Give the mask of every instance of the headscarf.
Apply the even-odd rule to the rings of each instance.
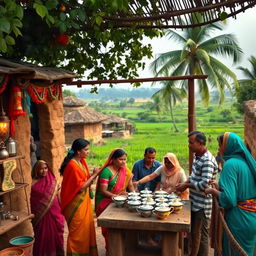
[[[223,141],[220,147],[220,151],[223,156],[223,160],[227,160],[231,158],[243,158],[246,162],[256,181],[256,162],[255,160],[243,142],[239,136],[234,133],[230,132],[225,132],[227,133],[224,133]]]
[[[60,174],[63,175],[65,167],[66,167],[69,162],[77,153],[77,151],[81,150],[91,143],[89,141],[82,138],[79,138],[73,141],[71,149],[68,152],[68,153],[63,162],[60,169]]]
[[[175,154],[171,153],[167,153],[163,158],[162,165],[164,174],[166,177],[166,178],[163,185],[164,185],[164,187],[169,185],[172,184],[176,184],[178,183],[180,179],[180,175],[179,171],[183,170],[182,169],[178,160]],[[166,165],[165,164],[165,158],[169,158],[167,159],[173,164],[173,168],[171,170],[167,169]]]
[[[181,168],[181,167],[176,155],[172,153],[168,153],[163,157],[162,164],[165,176],[169,177],[174,175],[175,173],[176,172],[180,170]],[[166,168],[165,162],[165,158],[166,158],[173,164],[173,168],[171,170]]]
[[[50,168],[49,167],[48,163],[43,160],[38,160],[34,165],[32,169],[32,177],[33,179],[37,179],[38,178],[38,174],[37,176],[39,168],[41,168],[41,164],[45,164],[48,168],[48,171],[52,172]]]

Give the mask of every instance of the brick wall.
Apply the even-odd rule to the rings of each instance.
[[[251,100],[246,102],[245,103],[244,108],[245,112],[244,119],[244,137],[245,143],[250,150],[255,159],[256,159],[256,100]]]

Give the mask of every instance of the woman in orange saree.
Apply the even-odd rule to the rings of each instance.
[[[99,177],[97,185],[95,203],[96,208],[96,212],[97,218],[101,214],[112,201],[113,196],[122,194],[125,195],[127,194],[126,190],[128,187],[129,191],[134,191],[132,180],[132,173],[126,166],[127,155],[125,151],[121,149],[116,149],[112,151],[107,160],[101,169],[102,169],[101,173]],[[102,228],[102,233],[105,239],[106,245],[106,250],[108,243],[108,229],[103,227]]]
[[[76,139],[72,145],[72,149],[64,160],[60,169],[60,172],[63,177],[61,193],[61,210],[66,219],[69,231],[67,242],[67,255],[69,256],[73,255],[80,256],[88,255],[89,256],[96,256],[98,255],[97,251],[95,229],[93,215],[93,211],[90,198],[90,185],[97,176],[100,170],[99,168],[94,168],[94,172],[91,176],[85,159],[89,152],[89,141],[82,139]]]

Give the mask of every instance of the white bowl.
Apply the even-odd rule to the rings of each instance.
[[[137,212],[143,217],[150,217],[152,214],[153,206],[147,205],[148,204],[144,204],[137,207]]]
[[[126,196],[118,195],[120,196],[115,196],[112,198],[114,202],[117,207],[122,207],[126,201],[127,199],[127,197]]]

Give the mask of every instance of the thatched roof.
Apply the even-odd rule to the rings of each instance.
[[[58,68],[55,68],[38,66],[28,63],[9,60],[0,57],[0,73],[12,75],[16,75],[18,77],[23,79],[42,80],[47,80],[52,82],[53,81],[65,79],[71,79],[76,77],[76,74],[70,71]]]
[[[145,1],[137,0],[128,1],[128,10],[116,13],[111,16],[105,16],[101,25],[102,29],[109,27],[118,27],[147,28],[184,28],[200,26],[212,23],[223,19],[223,14],[225,18],[232,17],[236,18],[237,14],[255,6],[256,4],[256,0],[218,0],[214,1],[210,0],[143,0]],[[192,25],[191,23],[190,13],[200,12],[203,17],[202,21],[197,20]],[[91,29],[91,25],[88,24],[88,29]]]
[[[107,119],[103,121],[103,124],[108,125],[106,124],[117,123],[124,123],[128,121],[127,119],[123,118],[113,114],[108,114],[106,115],[105,115]]]
[[[84,101],[73,96],[66,96],[68,97],[64,97],[63,102],[64,107],[79,107],[84,106],[86,105]]]
[[[64,122],[66,125],[81,124],[88,124],[97,123],[101,122],[106,119],[106,116],[85,105],[83,101],[72,96],[69,96],[64,98]]]

